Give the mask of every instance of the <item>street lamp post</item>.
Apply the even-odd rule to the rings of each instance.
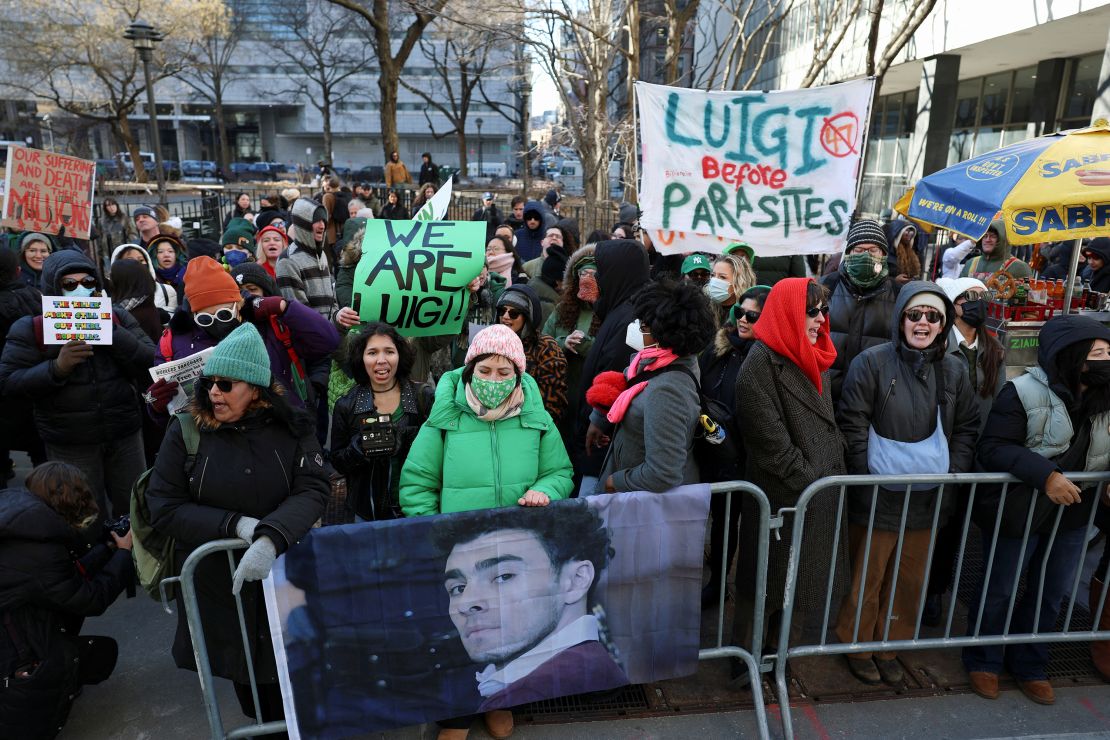
[[[154,89],[150,66],[154,46],[164,38],[163,34],[144,21],[137,19],[130,24],[123,36],[131,41],[143,65],[147,96],[147,105],[152,143],[155,157],[155,168],[158,186],[159,200],[162,204],[166,204],[166,189]],[[141,161],[132,163],[134,167],[145,166]]]
[[[483,125],[483,119],[480,117],[476,119],[476,124],[478,131],[478,147],[479,161],[478,176],[479,178],[484,175],[483,150],[481,134],[481,130]]]

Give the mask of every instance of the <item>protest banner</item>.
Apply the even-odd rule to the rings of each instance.
[[[20,231],[34,231],[57,235],[64,226],[66,236],[87,240],[90,236],[95,180],[95,162],[21,146],[8,147],[6,170],[6,180],[0,225]]]
[[[431,199],[430,198],[413,217],[413,220],[420,221],[430,221],[443,219],[447,212],[452,197],[453,187],[453,176],[448,178],[447,182],[437,190]]]
[[[696,671],[700,641],[700,600],[704,537],[710,496],[708,485],[682,487],[662,495],[639,492],[557,501],[546,507],[510,507],[315,529],[278,559],[263,585],[290,738],[336,738],[571,695],[687,675]]]
[[[170,415],[183,409],[188,403],[192,395],[193,387],[196,379],[200,377],[205,363],[215,348],[211,347],[180,359],[167,362],[149,369],[149,373],[154,383],[163,378],[168,382],[173,381],[180,383],[177,392],[168,404],[167,411]]]
[[[92,345],[112,345],[113,317],[111,299],[107,297],[42,296],[43,340],[44,345],[60,345],[76,339]]]
[[[731,91],[709,92],[636,82],[643,164],[640,194],[641,223],[662,253],[680,253],[684,242],[704,243],[704,250],[719,252],[731,241],[743,240],[763,256],[841,251],[856,200],[856,187],[875,80],[867,79],[803,90],[759,92]]]
[[[485,260],[485,222],[405,221],[371,220],[366,223],[361,259],[355,270],[352,305],[363,321],[383,321],[394,326],[402,335],[412,337],[456,334],[461,331],[468,307],[467,284],[480,274]]]

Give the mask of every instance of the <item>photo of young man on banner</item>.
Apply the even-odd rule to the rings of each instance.
[[[278,664],[286,667],[281,677],[291,738],[329,738],[518,706],[537,701],[684,675],[696,670],[700,630],[701,558],[709,500],[708,486],[692,486],[659,495],[635,493],[557,501],[544,508],[512,507],[317,529],[277,561],[266,591]]]

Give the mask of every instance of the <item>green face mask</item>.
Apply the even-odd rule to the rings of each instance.
[[[842,264],[846,275],[851,282],[862,288],[869,288],[876,285],[888,276],[888,264],[885,255],[876,259],[867,253],[862,254],[850,254],[845,256]]]
[[[471,380],[471,387],[475,395],[484,407],[491,409],[495,408],[505,401],[513,391],[517,382],[517,378],[513,377],[497,381],[486,380],[475,376]]]

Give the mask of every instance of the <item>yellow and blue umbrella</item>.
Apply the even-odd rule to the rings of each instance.
[[[1104,118],[1090,127],[1052,134],[1008,146],[954,165],[922,178],[895,204],[894,209],[916,222],[947,229],[977,240],[985,233],[992,220],[1001,211],[1010,244],[1027,244],[1106,235],[1110,232],[1110,126]]]

